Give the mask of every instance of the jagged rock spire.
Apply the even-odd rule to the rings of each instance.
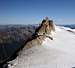
[[[53,29],[55,28],[52,20],[48,20],[50,19],[47,17],[44,18],[46,19],[43,19],[41,24],[35,31],[36,34],[39,35],[47,34],[51,34],[51,31],[55,30]]]

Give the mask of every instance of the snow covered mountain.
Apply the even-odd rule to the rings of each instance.
[[[71,30],[70,29],[58,26],[54,27],[56,28],[56,34],[54,36],[54,40],[50,40],[49,38],[46,38],[43,42],[41,46],[37,47],[32,47],[31,49],[27,50],[25,54],[27,55],[25,56],[21,56],[21,58],[19,62],[17,61],[15,62],[14,60],[9,63],[15,63],[14,67],[12,65],[12,68],[73,68],[75,67],[75,34],[71,32],[70,32],[72,30],[73,32],[72,28]],[[17,64],[17,62],[19,63],[21,64]],[[70,30],[69,32],[68,30],[69,30]],[[10,68],[10,66],[8,67]]]

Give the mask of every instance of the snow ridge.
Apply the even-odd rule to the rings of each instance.
[[[20,60],[21,63],[17,65],[18,64],[14,65],[16,66],[11,68],[71,68],[75,66],[75,35],[67,31],[68,30],[70,30],[68,28],[60,27],[61,26],[57,26],[55,27],[56,31],[56,34],[54,36],[54,40],[49,40],[51,39],[47,38],[43,41],[42,45],[38,47],[34,47],[26,51],[27,55],[26,56],[22,56]],[[17,63],[19,61],[14,62]]]

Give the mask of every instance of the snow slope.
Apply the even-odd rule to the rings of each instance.
[[[54,37],[54,40],[49,40],[51,39],[47,38],[43,41],[42,45],[38,47],[34,47],[26,51],[25,55],[26,53],[26,55],[20,57],[22,58],[18,59],[20,60],[15,62],[15,67],[13,68],[71,68],[75,66],[75,34],[72,33],[63,28],[57,26],[56,29],[56,33]],[[17,63],[18,61],[18,65]]]

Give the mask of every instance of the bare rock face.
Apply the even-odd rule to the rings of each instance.
[[[43,35],[43,34],[47,35],[51,34],[51,31],[55,31],[55,29],[53,21],[48,19],[48,17],[47,17],[44,19],[43,20],[41,24],[36,30],[35,32],[39,35]]]

